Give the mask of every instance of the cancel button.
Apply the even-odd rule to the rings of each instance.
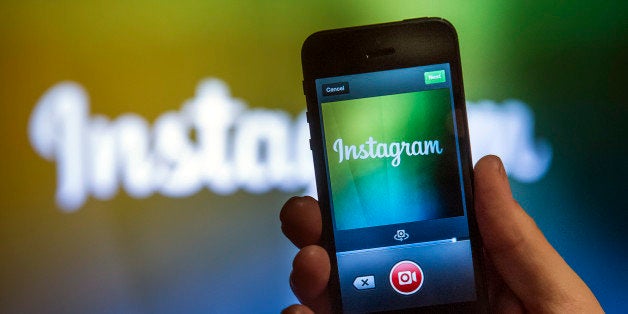
[[[349,86],[348,82],[340,82],[336,83],[328,84],[323,84],[322,87],[322,95],[325,96],[329,96],[336,95],[345,94],[349,93]]]

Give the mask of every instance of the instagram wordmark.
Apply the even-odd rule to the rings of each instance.
[[[395,167],[399,166],[402,154],[409,156],[414,156],[434,154],[442,154],[443,150],[440,146],[438,140],[414,141],[410,143],[405,141],[388,143],[379,143],[372,138],[374,137],[369,137],[365,143],[358,146],[354,145],[344,145],[341,138],[337,139],[333,145],[333,150],[339,154],[339,164],[345,160],[358,159],[370,159],[388,158],[392,157],[391,165]]]

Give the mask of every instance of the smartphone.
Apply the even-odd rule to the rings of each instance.
[[[437,18],[423,18],[390,23],[318,32],[308,37],[302,47],[303,86],[306,99],[319,202],[323,219],[322,244],[329,253],[332,266],[330,282],[334,311],[348,313],[391,312],[486,312],[487,300],[483,275],[481,239],[476,226],[473,204],[472,166],[458,43],[456,31],[448,21]]]

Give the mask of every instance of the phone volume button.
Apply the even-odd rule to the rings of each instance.
[[[311,151],[312,149],[312,140],[313,139],[309,138],[309,145]]]

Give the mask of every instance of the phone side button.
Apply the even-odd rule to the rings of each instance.
[[[311,151],[312,149],[312,140],[310,137],[309,141],[309,145]]]
[[[309,111],[306,111],[306,120],[309,125],[310,122],[310,115]]]

